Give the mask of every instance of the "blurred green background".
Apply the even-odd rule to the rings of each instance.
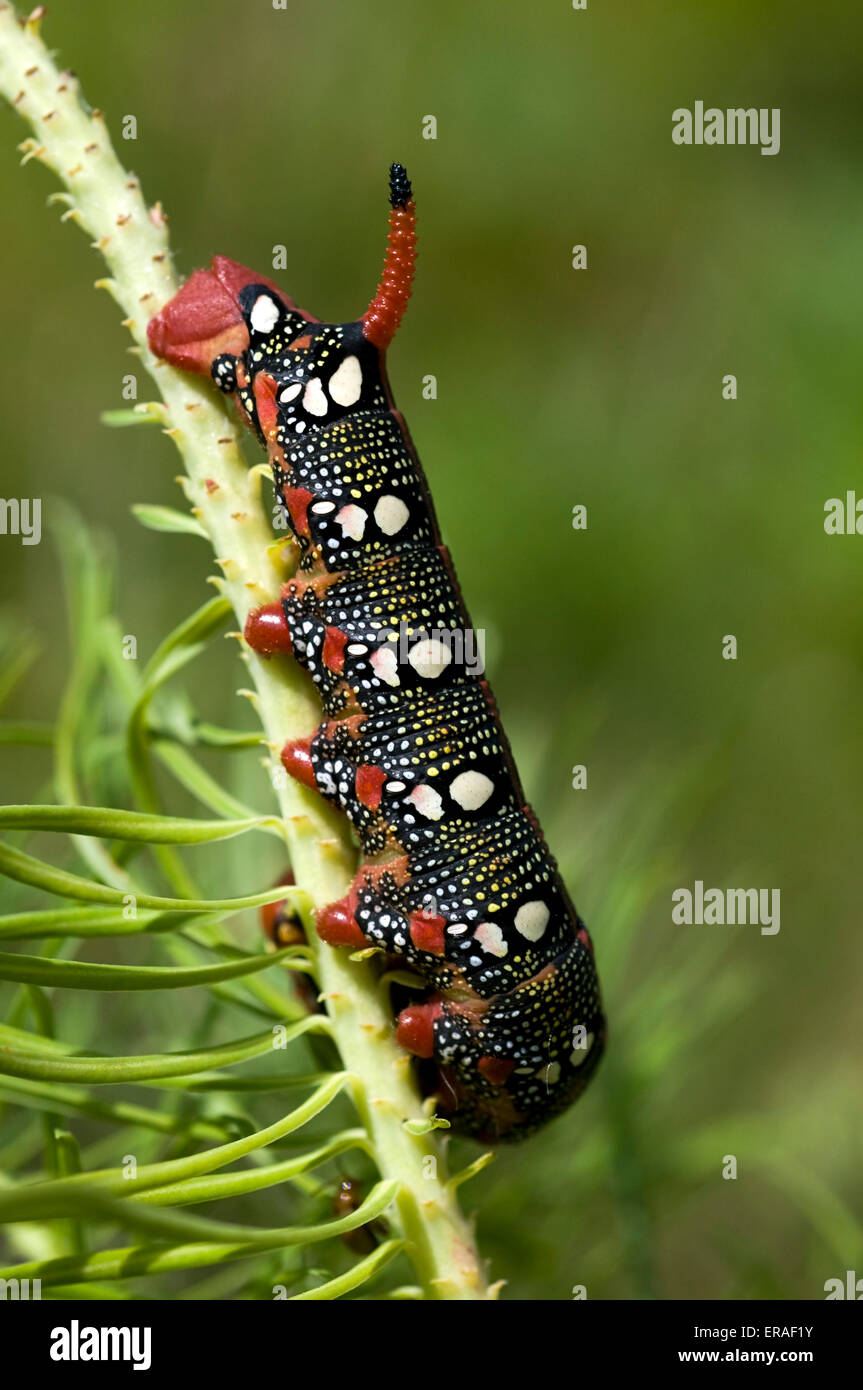
[[[549,1130],[499,1160],[466,1190],[483,1249],[511,1298],[564,1299],[581,1283],[591,1298],[823,1297],[823,1282],[861,1264],[860,784],[863,725],[861,538],[825,536],[823,503],[863,484],[861,468],[863,340],[860,16],[837,3],[616,4],[416,3],[238,4],[53,0],[44,33],[107,116],[118,153],[168,211],[178,265],[185,274],[220,251],[268,273],[274,244],[288,247],[284,288],[315,315],[336,320],[361,314],[376,285],[384,243],[386,165],[405,162],[417,193],[421,253],[414,300],[389,359],[393,388],[417,443],[475,623],[487,629],[490,672],[529,794],[595,939],[611,1025],[609,1054],[588,1096]],[[119,620],[146,658],[166,631],[206,598],[211,559],[203,541],[142,530],[129,513],[133,501],[180,505],[177,456],[156,430],[105,430],[99,411],[122,407],[122,376],[136,369],[113,302],[90,288],[103,269],[84,239],[44,205],[54,180],[14,154],[25,127],[4,110],[0,159],[5,254],[2,272],[3,496],[43,497],[43,544],[0,538],[0,567],[8,631],[40,634],[44,656],[16,700],[27,717],[52,718],[68,664],[56,552],[46,532],[56,497],[68,499],[116,548]],[[701,98],[707,105],[781,108],[781,153],[768,159],[755,148],[679,148],[671,142],[671,111]],[[693,883],[781,889],[782,931],[671,925],[671,891]],[[123,1006],[107,1011],[99,1047],[127,1051],[185,1044],[176,1009]],[[215,723],[252,725],[235,693],[243,674],[225,642],[187,680],[200,712]],[[4,801],[44,796],[49,754],[0,749]],[[213,872],[235,892],[259,886],[279,866],[221,850]],[[254,754],[219,765],[241,795],[267,797]],[[570,269],[572,244],[587,244],[588,270]],[[571,789],[571,766],[587,764],[588,790]],[[738,637],[738,661],[721,660],[723,635]],[[722,400],[723,374],[738,376],[739,399]],[[572,531],[574,504],[588,506],[588,531]],[[137,117],[137,141],[119,138],[124,115]],[[738,1157],[737,1181],[720,1177],[725,1154]],[[422,399],[422,377],[437,377],[437,400]],[[438,139],[421,138],[427,114],[437,117]]]

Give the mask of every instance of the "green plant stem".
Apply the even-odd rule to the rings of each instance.
[[[146,208],[137,179],[123,168],[112,149],[104,116],[83,106],[76,77],[57,68],[39,36],[39,18],[19,22],[11,5],[0,2],[0,89],[32,128],[35,136],[24,144],[25,159],[35,158],[52,170],[67,191],[54,197],[66,204],[64,218],[79,224],[105,258],[111,277],[98,283],[109,290],[121,308],[142,363],[158,383],[164,427],[179,449],[187,473],[183,485],[194,515],[212,543],[222,577],[213,581],[231,605],[241,629],[251,608],[277,598],[283,573],[277,572],[272,532],[260,493],[261,469],[247,470],[239,448],[237,428],[210,385],[154,360],[146,344],[146,324],[178,288],[161,207]],[[407,1056],[394,1042],[391,1015],[370,967],[312,939],[322,991],[345,1067],[356,1078],[353,1097],[371,1137],[382,1177],[398,1180],[397,1216],[425,1296],[436,1299],[483,1299],[491,1296],[470,1227],[447,1183],[443,1153],[432,1134],[411,1134],[404,1125],[426,1117]],[[274,781],[295,879],[318,907],[344,894],[356,863],[345,822],[313,793],[289,779]],[[309,734],[321,717],[311,684],[292,662],[263,659],[240,643],[254,689],[251,695],[277,768],[277,753],[286,739]]]

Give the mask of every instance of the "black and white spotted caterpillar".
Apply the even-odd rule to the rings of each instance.
[[[425,1063],[426,1081],[456,1128],[488,1142],[524,1135],[564,1108],[582,1091],[603,1052],[604,1024],[591,944],[524,797],[490,689],[474,663],[457,659],[471,626],[410,436],[392,400],[383,358],[409,298],[415,259],[415,208],[404,168],[392,166],[390,232],[383,277],[368,311],[354,323],[324,324],[297,308],[272,282],[221,256],[195,274],[148,327],[152,351],[175,365],[209,375],[230,396],[268,450],[276,488],[300,552],[299,573],[284,586],[281,601],[251,613],[244,632],[250,645],[264,654],[291,653],[315,680],[327,717],[312,737],[288,743],[281,755],[287,770],[347,812],[365,858],[347,897],[318,913],[318,933],[333,946],[378,947],[411,967],[427,984],[426,996],[400,1010],[396,1026],[398,1040]]]

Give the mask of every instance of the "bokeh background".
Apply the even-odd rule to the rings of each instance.
[[[476,625],[487,628],[489,668],[528,791],[595,940],[612,1029],[607,1060],[580,1105],[520,1150],[506,1152],[465,1191],[494,1277],[508,1280],[505,1297],[559,1300],[583,1283],[590,1298],[823,1298],[824,1280],[863,1266],[861,1235],[860,828],[863,679],[862,538],[825,535],[824,501],[863,486],[863,345],[861,17],[839,3],[590,4],[394,3],[208,0],[208,5],[53,0],[46,35],[106,115],[120,155],[168,211],[178,265],[186,274],[218,250],[268,272],[274,244],[287,246],[286,290],[321,318],[359,315],[375,287],[383,248],[387,164],[404,161],[417,191],[421,252],[415,298],[389,359],[394,391],[415,438]],[[9,711],[51,719],[70,663],[55,547],[47,530],[65,498],[117,553],[115,609],[143,655],[207,594],[210,554],[202,541],[144,530],[129,513],[132,502],[181,503],[174,452],[155,429],[106,430],[99,412],[122,407],[121,378],[135,368],[112,300],[91,290],[102,266],[84,239],[45,204],[54,182],[36,165],[20,171],[14,146],[27,132],[8,110],[0,116],[3,496],[42,496],[45,539],[34,548],[0,536],[5,629],[15,647],[37,634],[43,653]],[[670,112],[694,103],[781,108],[781,152],[673,145]],[[673,926],[671,891],[694,883],[781,889],[782,928]],[[221,643],[184,682],[200,713],[217,724],[251,726],[232,644]],[[105,1005],[98,1045],[107,1052],[185,1045],[176,1007]],[[3,800],[44,797],[51,764],[48,751],[0,749]],[[249,863],[247,842],[212,859],[213,882],[239,892],[267,882],[277,863]],[[267,785],[253,754],[215,764],[237,792],[266,804]],[[572,244],[587,244],[588,270],[570,268]],[[739,399],[722,400],[723,374],[738,376]],[[723,635],[738,638],[737,662],[721,659]],[[576,503],[588,506],[587,532],[571,529]],[[119,138],[124,115],[137,117],[137,141]],[[572,790],[571,767],[584,763],[588,789]],[[738,1179],[722,1180],[725,1155],[737,1156]],[[422,398],[425,375],[437,377],[437,400]],[[421,138],[427,114],[437,117],[437,140]]]

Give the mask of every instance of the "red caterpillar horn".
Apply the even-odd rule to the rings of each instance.
[[[390,229],[383,273],[375,295],[362,319],[364,336],[382,351],[386,350],[393,338],[405,311],[410,296],[416,261],[415,205],[409,180],[402,164],[394,163],[390,169]]]

